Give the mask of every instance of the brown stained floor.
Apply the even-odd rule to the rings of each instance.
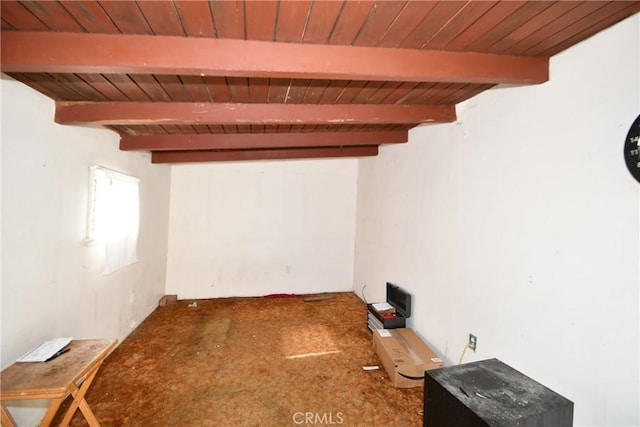
[[[158,308],[108,357],[85,398],[103,426],[285,426],[289,425],[418,426],[422,424],[422,387],[407,389],[393,388],[384,369],[366,372],[362,366],[381,365],[372,347],[372,336],[366,325],[366,307],[353,293],[338,293],[333,300],[305,302],[302,297],[286,298],[233,298],[197,300],[197,307],[189,307],[194,301],[179,301],[174,305]],[[72,420],[71,426],[88,425],[78,412]]]

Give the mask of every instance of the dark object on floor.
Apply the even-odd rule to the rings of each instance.
[[[314,302],[330,300],[336,299],[334,295],[322,295],[320,296],[315,296],[303,298],[304,301],[307,302]]]
[[[553,427],[572,427],[574,403],[500,361],[495,359],[480,361],[425,372],[424,427],[431,427],[484,426]]]

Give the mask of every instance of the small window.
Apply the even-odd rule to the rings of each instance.
[[[105,242],[105,274],[109,274],[118,269],[135,262],[139,219],[139,198],[138,179],[100,166],[91,166],[90,171],[90,186],[88,220],[86,237],[88,242]]]

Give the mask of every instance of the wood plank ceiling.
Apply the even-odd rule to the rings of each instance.
[[[409,129],[422,123],[454,122],[456,104],[500,84],[541,84],[548,79],[548,58],[639,11],[639,1],[283,1],[7,1],[0,2],[1,27],[1,71],[56,100],[55,121],[62,124],[92,124],[107,127],[121,135],[120,149],[151,151],[153,163],[203,162],[269,159],[365,156],[377,155],[379,144],[406,143]]]

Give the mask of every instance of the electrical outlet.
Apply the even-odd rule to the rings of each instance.
[[[471,334],[469,334],[469,340],[468,347],[475,352],[476,350],[477,342],[477,338],[475,335]]]

